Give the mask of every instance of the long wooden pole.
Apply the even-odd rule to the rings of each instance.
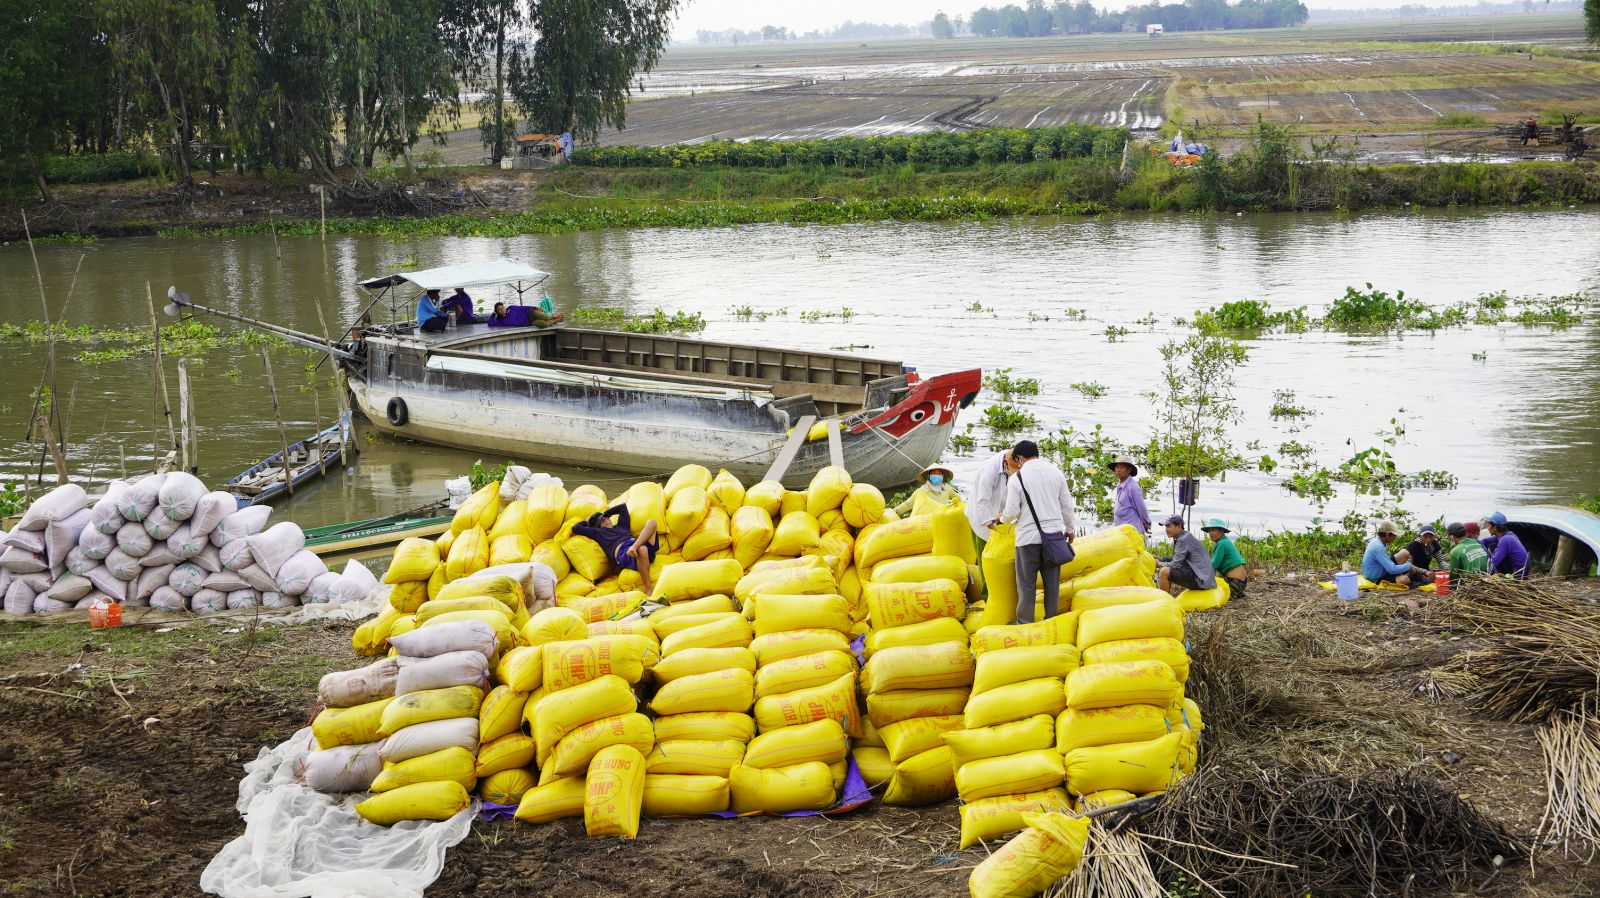
[[[174,450],[178,449],[178,441],[166,384],[160,340],[160,327],[153,300],[153,293],[149,282],[147,280],[146,289],[148,310],[154,338],[153,349],[154,364],[158,388],[158,396],[169,434],[169,440]]]
[[[343,373],[338,360],[332,353],[332,341],[325,315],[319,301],[315,305],[325,342],[329,350],[328,358],[333,372],[333,381],[336,394],[336,411],[341,428],[340,459],[342,465],[349,465],[349,454],[353,440],[353,424],[348,434],[342,432],[342,426],[349,412],[349,399]]]
[[[193,442],[192,435],[192,423],[190,415],[190,384],[186,359],[180,358],[178,362],[179,396],[179,407],[181,439],[180,465],[182,470],[193,473],[194,469],[191,448]]]
[[[267,349],[262,347],[262,356],[270,391],[277,427],[279,431],[283,454],[283,466],[285,482],[289,495],[293,496],[292,474],[287,437],[269,355]]]

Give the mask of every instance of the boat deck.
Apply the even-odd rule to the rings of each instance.
[[[423,332],[414,327],[400,330],[397,336],[411,336],[432,347],[446,347],[459,343],[470,343],[491,335],[498,336],[514,334],[523,337],[540,336],[553,333],[554,329],[531,327],[490,327],[485,323],[475,323],[470,325],[449,327],[441,332]]]

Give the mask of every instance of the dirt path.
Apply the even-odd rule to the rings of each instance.
[[[349,651],[350,624],[329,624],[283,632],[196,627],[167,633],[87,631],[82,625],[0,625],[0,850],[0,893],[11,895],[198,895],[198,874],[219,848],[243,830],[234,806],[241,765],[307,722],[318,676],[360,663]],[[1474,804],[1525,834],[1537,825],[1543,802],[1543,767],[1529,727],[1477,720],[1459,700],[1422,695],[1423,673],[1473,644],[1389,594],[1346,605],[1302,580],[1257,583],[1247,601],[1201,618],[1190,634],[1230,648],[1225,676],[1245,675],[1255,709],[1246,720],[1230,720],[1208,709],[1207,762],[1227,765],[1288,760],[1337,762],[1345,770],[1411,765],[1452,784]],[[982,849],[956,851],[959,817],[953,802],[920,810],[878,804],[839,818],[766,818],[726,821],[645,821],[637,842],[585,838],[578,820],[542,826],[480,822],[450,856],[432,895],[712,896],[964,896],[967,871],[985,855]],[[1522,865],[1502,871],[1483,894],[1569,896],[1600,894],[1594,871],[1558,858],[1542,858],[1532,874]]]

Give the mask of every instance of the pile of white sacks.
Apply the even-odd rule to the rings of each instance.
[[[232,493],[211,490],[187,472],[150,475],[132,482],[113,480],[92,506],[84,489],[74,484],[60,486],[33,502],[14,530],[0,539],[0,585],[6,612],[18,615],[90,607],[100,600],[165,610],[206,613],[254,607],[281,608],[305,604],[364,600],[377,581],[359,562],[350,562],[343,573],[331,573],[319,557],[304,547],[304,531],[291,521],[267,526],[271,510],[263,505],[239,509]]]

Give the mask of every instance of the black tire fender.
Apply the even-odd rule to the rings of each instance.
[[[388,402],[386,410],[386,416],[389,423],[396,427],[404,426],[408,421],[408,408],[403,398],[395,397]]]

